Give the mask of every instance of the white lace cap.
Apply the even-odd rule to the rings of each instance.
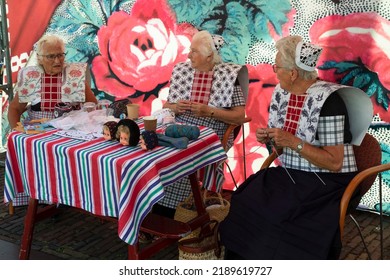
[[[297,44],[295,57],[295,61],[298,67],[304,70],[309,71],[314,71],[316,67],[319,57],[323,49],[319,46],[308,43],[302,42],[302,41]]]
[[[219,52],[220,48],[223,46],[225,41],[224,40],[222,36],[214,34],[211,35],[214,45],[215,49]]]

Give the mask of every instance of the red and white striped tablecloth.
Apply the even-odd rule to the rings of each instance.
[[[121,239],[130,244],[135,244],[140,224],[153,205],[164,196],[164,186],[168,186],[177,180],[211,164],[225,159],[226,155],[216,134],[209,128],[201,127],[201,133],[198,139],[189,143],[188,148],[183,150],[167,147],[157,147],[151,151],[143,151],[140,146],[132,147],[125,146],[113,141],[106,141],[102,138],[86,141],[68,138],[56,135],[54,131],[36,135],[27,135],[16,132],[9,134],[5,178],[5,202],[12,201],[18,193],[25,193],[33,198],[68,205],[86,210],[97,215],[118,217],[118,234]],[[213,176],[214,172],[209,172],[208,176]]]

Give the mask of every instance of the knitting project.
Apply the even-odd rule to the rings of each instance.
[[[173,138],[186,137],[190,140],[197,140],[200,134],[200,130],[197,126],[191,125],[183,125],[173,124],[175,125],[170,125],[166,128],[165,133],[166,136],[173,137]]]
[[[187,148],[189,140],[187,137],[179,137],[177,138],[169,137],[163,134],[157,134],[158,139],[158,143],[160,146],[171,147],[180,149],[184,149]]]

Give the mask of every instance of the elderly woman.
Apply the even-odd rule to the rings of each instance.
[[[65,48],[64,43],[61,38],[53,35],[45,35],[37,43],[36,49],[38,62],[39,66],[28,66],[20,70],[18,74],[18,80],[14,89],[15,95],[9,107],[8,117],[11,128],[15,128],[20,120],[21,115],[27,110],[28,115],[28,119],[54,118],[54,105],[63,102],[91,102],[98,103],[86,79],[86,73],[87,65],[84,63],[65,63]]]
[[[241,123],[245,117],[245,99],[243,93],[247,91],[248,80],[247,75],[247,70],[245,66],[228,63],[223,63],[218,52],[224,42],[221,36],[213,35],[206,31],[200,31],[193,36],[188,57],[189,61],[181,63],[175,66],[171,79],[170,90],[167,101],[164,105],[164,108],[168,108],[175,112],[176,118],[176,122],[207,127],[212,128],[221,139],[222,139],[228,125],[234,123]],[[191,193],[190,184],[188,179],[184,179],[165,189],[165,194],[164,199],[157,204],[162,206],[168,216],[173,216],[178,203],[184,200]],[[233,135],[228,144],[229,148],[233,142]],[[221,168],[218,173],[223,176]],[[222,183],[223,179],[218,181]]]
[[[304,42],[298,35],[280,39],[276,44],[277,52],[273,69],[280,83],[275,88],[271,102],[268,127],[256,129],[256,138],[261,143],[271,145],[280,157],[282,165],[261,170],[247,179],[232,195],[230,212],[226,219],[221,223],[220,230],[221,239],[227,249],[227,259],[324,259],[337,257],[341,248],[340,237],[338,230],[339,205],[342,194],[347,185],[356,174],[357,168],[351,143],[358,143],[367,129],[372,117],[372,107],[367,96],[361,90],[318,80],[315,68],[321,51],[320,47]],[[360,111],[362,116],[352,110],[355,98],[367,98]]]

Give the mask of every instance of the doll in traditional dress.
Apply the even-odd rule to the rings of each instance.
[[[122,145],[130,146],[134,146],[138,145],[140,137],[140,130],[138,125],[133,120],[127,119],[123,119],[118,122],[117,127],[116,137]]]
[[[117,123],[118,122],[113,121],[109,121],[105,123],[104,122],[103,129],[103,136],[105,140],[114,140],[116,139]]]

